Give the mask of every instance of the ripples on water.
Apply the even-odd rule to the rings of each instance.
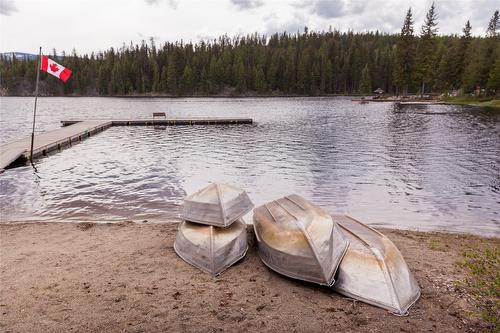
[[[38,130],[58,128],[60,120],[71,118],[143,118],[164,111],[171,116],[237,116],[254,118],[256,124],[231,126],[177,126],[160,130],[149,127],[114,127],[79,144],[37,162],[37,175],[28,167],[12,169],[0,175],[0,200],[2,220],[99,221],[132,220],[168,221],[178,216],[178,208],[184,196],[215,180],[244,187],[257,205],[289,193],[298,193],[333,212],[347,213],[373,225],[421,229],[441,229],[499,236],[500,176],[500,112],[496,110],[450,106],[408,106],[397,108],[388,103],[359,104],[342,98],[204,99],[41,98],[40,103]],[[1,98],[1,143],[29,135],[32,98]]]

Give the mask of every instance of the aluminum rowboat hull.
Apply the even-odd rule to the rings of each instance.
[[[239,220],[228,227],[224,228],[202,225],[185,221],[180,224],[174,244],[174,250],[183,260],[205,272],[209,273],[215,276],[220,274],[245,256],[248,248],[247,239],[246,225],[243,221]]]
[[[339,264],[345,253],[349,243],[340,232],[338,227],[329,214],[300,196],[293,194],[266,204],[254,209],[254,229],[258,243],[259,255],[264,264],[279,273],[293,278],[329,286],[333,285],[335,274]]]
[[[181,216],[183,220],[220,227],[226,227],[253,209],[253,204],[245,191],[236,187],[224,184],[214,183],[192,194],[185,198],[181,210]]]
[[[337,280],[334,286],[334,290],[349,297],[386,309],[398,315],[405,315],[410,307],[416,302],[420,295],[420,289],[417,282],[397,247],[385,236],[379,232],[356,220],[346,216],[338,216],[334,215],[333,219],[338,223],[343,234],[349,239],[350,245],[344,258],[339,267]]]

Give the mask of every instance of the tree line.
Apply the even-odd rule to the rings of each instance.
[[[400,34],[373,32],[308,31],[307,26],[302,33],[275,33],[269,37],[256,34],[231,38],[225,35],[211,41],[201,41],[197,43],[170,42],[157,46],[152,38],[148,44],[144,41],[139,45],[130,45],[82,56],[73,50],[72,54],[53,55],[56,60],[73,71],[73,75],[65,85],[41,72],[40,91],[41,95],[66,95],[105,96],[128,95],[291,95],[368,94],[378,87],[391,94],[446,92],[460,89],[464,93],[478,92],[487,95],[498,95],[500,91],[500,55],[499,10],[493,13],[484,36],[471,36],[471,22],[466,22],[461,33],[454,35],[439,35],[437,14],[433,3],[418,34],[416,33],[411,8],[407,11]],[[36,79],[36,61],[0,58],[0,87],[3,95],[28,95],[33,93]]]

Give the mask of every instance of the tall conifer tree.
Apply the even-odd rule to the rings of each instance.
[[[490,37],[496,37],[499,35],[500,25],[500,17],[499,10],[495,10],[495,11],[489,22],[487,30],[487,36]]]
[[[437,16],[434,3],[433,2],[426,16],[424,23],[421,29],[420,37],[420,43],[418,49],[418,58],[417,65],[419,77],[421,81],[421,94],[425,94],[425,89],[426,83],[432,87],[434,78],[436,63],[437,39],[436,41],[437,30]]]
[[[360,84],[360,89],[359,87],[360,93],[366,94],[370,94],[372,88],[371,83],[370,70],[368,64],[366,64],[362,71],[361,79]]]
[[[406,95],[413,84],[414,76],[414,70],[416,53],[413,21],[411,8],[409,8],[406,15],[402,29],[397,41],[395,53],[394,81],[397,87],[403,89],[403,94]]]
[[[453,80],[455,83],[455,88],[459,88],[463,80],[464,70],[467,65],[466,59],[467,53],[471,51],[469,51],[469,46],[472,39],[471,32],[472,28],[469,19],[462,30],[463,34],[460,36],[460,40],[458,41],[458,45],[453,63],[453,58],[449,60],[454,64],[453,73],[454,71]]]

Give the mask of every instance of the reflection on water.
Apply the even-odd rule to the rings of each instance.
[[[231,183],[244,188],[257,205],[289,193],[298,193],[331,211],[347,213],[373,225],[423,229],[441,229],[499,236],[500,172],[500,111],[450,106],[408,106],[397,108],[387,103],[357,104],[345,98],[199,99],[41,98],[39,130],[57,128],[59,120],[71,118],[141,118],[163,111],[172,116],[238,116],[255,118],[256,124],[231,126],[178,126],[159,130],[152,127],[114,127],[80,144],[37,162],[37,177],[30,167],[11,169],[0,176],[0,201],[2,220],[107,221],[129,219],[137,220],[168,221],[178,216],[178,209],[183,197],[212,181]],[[22,98],[1,98],[1,143],[29,135],[29,119],[33,100]]]

